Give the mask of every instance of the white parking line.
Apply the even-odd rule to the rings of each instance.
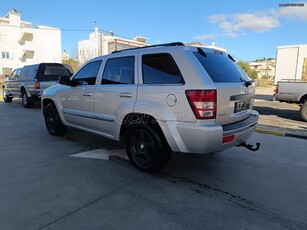
[[[87,158],[94,159],[109,160],[109,157],[112,156],[117,156],[128,160],[128,158],[125,149],[108,150],[104,148],[102,149],[98,149],[94,150],[71,155],[69,156],[74,157]]]

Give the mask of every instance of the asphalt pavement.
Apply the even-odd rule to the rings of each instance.
[[[296,137],[300,138],[307,139],[307,122],[303,121],[300,116],[299,109],[300,109],[299,105],[276,101],[273,101],[273,87],[256,87],[256,94],[253,109],[257,110],[260,115],[257,128],[257,132],[262,132],[275,135]]]
[[[92,134],[69,128],[65,135],[58,137],[50,136],[45,127],[41,111],[38,105],[31,109],[24,109],[20,100],[14,100],[13,103],[0,102],[1,131],[0,140],[0,229],[8,230],[75,229],[176,229],[251,229],[272,230],[307,229],[307,184],[306,173],[307,169],[306,140],[296,138],[254,133],[248,143],[262,143],[259,152],[251,152],[244,148],[235,147],[218,153],[203,155],[174,153],[169,164],[157,173],[147,174],[138,170],[120,154],[125,154],[122,144]],[[94,155],[104,155],[99,158]]]

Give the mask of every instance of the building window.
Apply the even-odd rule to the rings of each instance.
[[[2,59],[10,59],[10,55],[9,52],[2,52],[2,56],[1,54]]]

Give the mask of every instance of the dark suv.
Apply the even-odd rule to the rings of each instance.
[[[7,80],[6,79],[3,85],[3,98],[5,102],[11,102],[14,97],[21,97],[24,107],[28,108],[33,107],[34,101],[40,99],[43,91],[44,90],[49,87],[56,84],[60,76],[65,76],[70,77],[72,74],[72,70],[70,66],[58,63],[39,63],[41,64],[28,65],[21,68],[14,70]]]

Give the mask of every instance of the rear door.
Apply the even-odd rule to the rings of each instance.
[[[216,122],[221,125],[229,124],[243,120],[249,116],[252,108],[255,91],[254,86],[246,74],[230,55],[228,55],[223,52],[216,50],[198,48],[196,52],[193,52],[215,84],[217,93]]]
[[[136,71],[136,55],[128,55],[126,56],[114,57],[106,60],[101,82],[97,86],[95,92],[94,105],[94,109],[96,120],[96,128],[107,136],[113,138],[117,136],[117,131],[115,128],[120,126],[122,119],[124,119],[125,115],[133,111],[137,94],[137,85],[135,81]]]

